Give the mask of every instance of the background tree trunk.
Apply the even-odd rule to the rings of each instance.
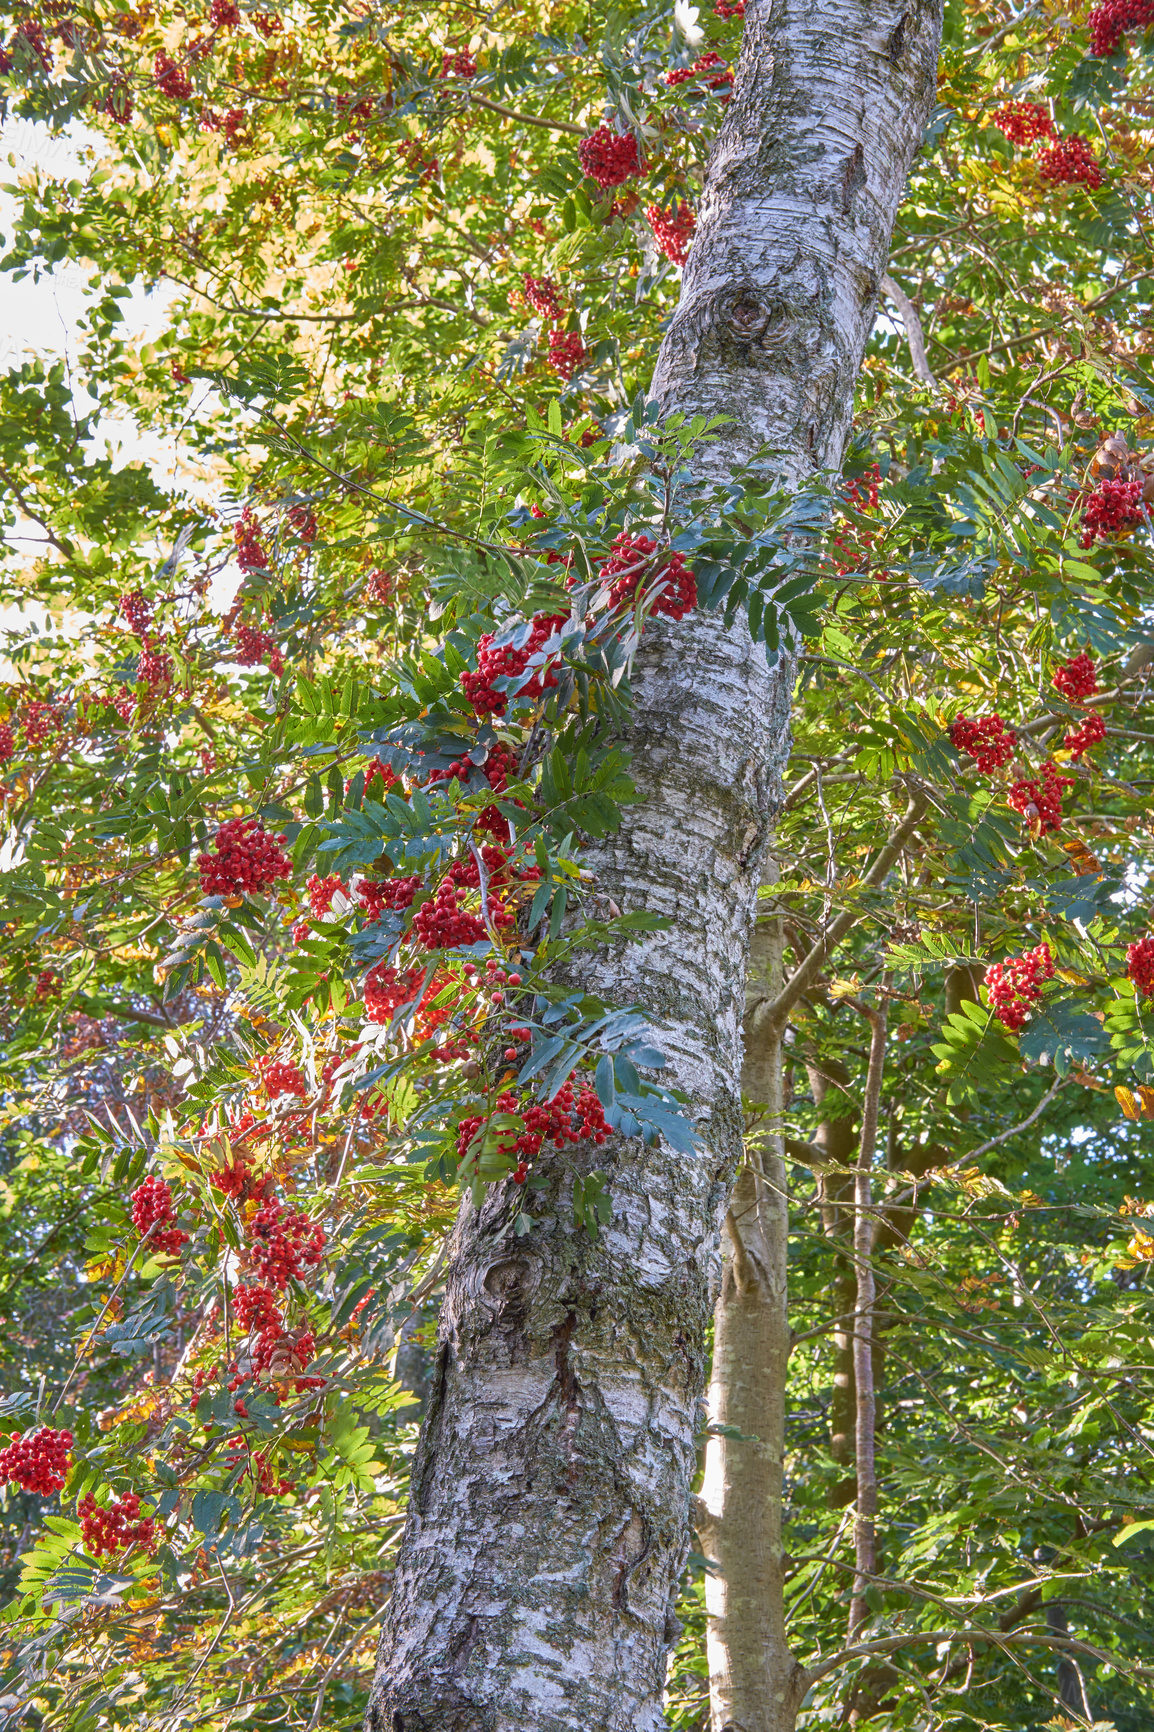
[[[713,1731],[788,1732],[804,1692],[804,1676],[789,1650],[785,1630],[782,1511],[786,1379],[790,1344],[787,1305],[788,1203],[782,1141],[782,1049],[780,1024],[756,1032],[746,1050],[743,1082],[748,1099],[766,1110],[737,1181],[726,1218],[721,1287],[714,1315],[714,1351],[708,1410],[714,1429],[707,1442],[704,1478],[695,1518],[700,1540],[714,1569],[706,1576],[707,1637]],[[782,934],[778,916],[759,921],[751,952],[748,990],[752,1008],[777,996],[782,987]]]
[[[672,929],[584,964],[581,983],[609,999],[638,1002],[660,1023],[674,1081],[690,1093],[702,1143],[695,1159],[617,1138],[596,1154],[611,1187],[614,1219],[595,1243],[572,1227],[570,1161],[545,1164],[551,1183],[532,1199],[533,1232],[511,1242],[508,1199],[498,1190],[478,1213],[464,1208],[456,1230],[434,1377],[369,1714],[374,1732],[618,1732],[657,1728],[675,1592],[684,1560],[707,1324],[717,1281],[718,1232],[743,1140],[739,1087],[745,967],[758,883],[787,749],[792,663],[784,656],[771,673],[743,623],[700,612],[680,623],[651,622],[634,680],[633,773],[641,798],[614,837],[587,855],[603,895],[669,916]],[[653,390],[667,409],[732,417],[698,467],[721,477],[768,445],[786,485],[840,461],[850,425],[854,382],[874,316],[894,215],[932,100],[942,0],[880,5],[859,0],[750,0],[732,101],[712,156],[682,298],[658,360]]]

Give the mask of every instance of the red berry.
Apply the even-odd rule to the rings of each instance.
[[[232,895],[241,892],[263,891],[291,875],[291,862],[279,845],[285,840],[283,834],[272,835],[254,816],[227,820],[220,828],[214,841],[212,852],[201,853],[196,859],[203,893]]]
[[[1145,997],[1154,996],[1154,938],[1147,936],[1127,948],[1127,973],[1141,995]]]
[[[1080,545],[1084,548],[1090,548],[1096,540],[1104,540],[1109,536],[1121,534],[1143,522],[1142,485],[1141,481],[1103,480],[1088,497],[1083,509]]]
[[[237,563],[242,571],[268,569],[269,557],[260,537],[260,527],[251,508],[246,507],[234,529]]]
[[[546,322],[560,321],[564,317],[555,283],[549,278],[537,279],[527,274],[523,278],[522,292],[527,303]]]
[[[634,536],[622,531],[613,541],[609,556],[600,566],[599,575],[603,584],[612,579],[608,592],[608,604],[615,608],[633,597],[642,579],[646,578],[661,588],[652,610],[654,614],[679,620],[697,605],[696,575],[686,566],[683,554],[672,551],[653,558],[657,551],[657,543],[644,535]]]
[[[580,365],[586,359],[588,351],[579,332],[564,332],[552,328],[549,333],[549,351],[545,362],[565,383],[569,382]]]
[[[492,649],[494,634],[484,633],[478,641],[478,671],[462,673],[460,684],[477,715],[504,715],[509,694],[495,690],[492,683],[497,678],[517,679],[524,674],[531,659],[539,654],[557,629],[566,622],[567,615],[535,615],[530,635],[519,650],[507,645]],[[545,662],[517,691],[516,696],[536,698],[557,685],[557,676]]]
[[[1069,750],[1074,761],[1080,761],[1087,749],[1105,739],[1107,731],[1104,719],[1098,711],[1090,711],[1082,725],[1065,736],[1063,744]]]
[[[613,133],[603,125],[578,145],[578,159],[583,172],[603,189],[618,186],[642,172],[636,139],[632,133],[623,135]]]
[[[177,1255],[189,1240],[190,1235],[177,1227],[165,1225],[176,1220],[170,1186],[156,1177],[149,1177],[133,1192],[131,1200],[131,1217],[134,1227],[142,1237],[149,1236],[149,1247],[165,1254]]]
[[[1154,23],[1154,0],[1100,0],[1089,13],[1087,24],[1090,34],[1090,51],[1097,56],[1110,56],[1116,51],[1125,32],[1144,29]]]
[[[1066,663],[1057,665],[1053,674],[1053,685],[1063,696],[1074,702],[1081,702],[1098,692],[1095,663],[1087,652],[1082,652]]]
[[[97,1558],[105,1554],[112,1555],[133,1544],[140,1543],[151,1553],[155,1551],[157,1542],[155,1517],[139,1518],[140,1501],[137,1493],[129,1492],[122,1498],[117,1498],[106,1508],[98,1506],[92,1493],[86,1494],[78,1503],[77,1512],[81,1522],[83,1542],[92,1557]]]
[[[686,263],[690,243],[695,227],[695,218],[691,208],[685,201],[673,205],[670,210],[664,211],[657,205],[646,205],[645,214],[660,250],[675,266],[682,267]]]
[[[0,1481],[14,1482],[27,1491],[49,1496],[63,1488],[71,1460],[70,1454],[73,1438],[71,1431],[42,1427],[27,1433],[13,1432],[8,1446],[0,1451]]]
[[[1075,134],[1059,140],[1040,154],[1037,160],[1040,178],[1052,184],[1069,184],[1082,183],[1093,190],[1102,185],[1101,170],[1085,137]]]
[[[979,769],[984,775],[1008,763],[1016,750],[1016,736],[1012,730],[1005,729],[1000,717],[995,714],[977,721],[969,719],[964,714],[958,716],[949,726],[948,732],[951,742],[958,751],[975,759]]]
[[[1007,804],[1026,817],[1032,829],[1036,828],[1038,835],[1044,835],[1059,829],[1061,824],[1061,803],[1065,789],[1074,787],[1074,779],[1060,775],[1051,761],[1043,766],[1041,781],[1023,779],[1013,783],[1007,795]]]
[[[1040,983],[1053,978],[1055,970],[1048,944],[1044,942],[1018,958],[1007,958],[1004,963],[992,965],[986,972],[985,983],[993,1014],[1011,1031],[1017,1031],[1023,1026],[1030,1008],[1041,995]]]
[[[276,677],[284,672],[283,658],[272,634],[246,624],[239,624],[234,628],[235,660],[240,666],[252,666],[264,663]]]
[[[999,128],[1010,142],[1020,145],[1034,142],[1043,137],[1055,137],[1054,127],[1049,111],[1043,105],[1024,101],[1012,101],[1003,105],[992,116],[993,125]]]
[[[263,1281],[283,1291],[289,1280],[298,1278],[304,1268],[317,1266],[323,1258],[326,1236],[322,1228],[299,1211],[288,1210],[273,1200],[265,1204],[247,1225],[251,1244],[250,1256]]]
[[[163,51],[157,51],[154,60],[154,80],[157,87],[163,94],[178,102],[185,102],[192,95],[192,86],[187,71]]]

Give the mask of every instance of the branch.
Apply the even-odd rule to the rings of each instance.
[[[936,386],[937,380],[927,360],[923,330],[919,316],[913,302],[891,276],[887,275],[882,278],[882,289],[896,307],[905,330],[913,369],[919,380],[930,386]]]
[[[1038,1118],[1064,1085],[1068,1078],[1060,1076],[1027,1118],[972,1150],[964,1153],[945,1166],[925,1175],[925,1183],[932,1183],[935,1177],[940,1177],[967,1162],[979,1157],[1030,1127]],[[886,1209],[892,1209],[917,1197],[918,1184],[893,1197],[885,1198]]]
[[[482,96],[473,90],[468,90],[468,98],[470,103],[480,106],[517,122],[576,135],[584,135],[586,129],[575,123],[556,120],[526,114],[512,109],[491,99]]]
[[[171,1019],[161,1014],[110,1001],[106,1001],[102,1007],[94,1007],[103,1010],[104,1014],[138,1021],[170,1032],[175,1026]],[[89,1011],[85,1014],[94,1014]]]
[[[51,545],[66,558],[70,558],[74,555],[72,548],[57,538],[52,531],[47,521],[30,507],[25,496],[15,481],[7,470],[0,468],[0,479],[9,489],[25,517],[43,530],[46,538]]]
[[[857,920],[858,908],[848,908],[838,915],[799,963],[776,998],[759,1006],[754,1017],[755,1024],[782,1025],[791,1009],[813,984],[832,951]],[[874,888],[882,881],[917,828],[929,802],[929,796],[920,789],[911,794],[903,820],[892,833],[859,883],[858,889]]]
[[[739,1292],[744,1296],[756,1291],[759,1285],[758,1271],[750,1257],[741,1237],[739,1225],[731,1209],[726,1211],[725,1224],[733,1247],[732,1252],[733,1269]]]
[[[1002,1647],[1033,1644],[1056,1650],[1085,1655],[1125,1676],[1143,1681],[1154,1681],[1154,1669],[1136,1665],[1128,1668],[1116,1653],[1111,1654],[1077,1638],[1062,1638],[1042,1629],[1004,1633],[979,1626],[967,1626],[950,1630],[911,1632],[853,1646],[825,1660],[817,1667],[805,1669],[809,1686],[839,1669],[849,1660],[893,1653],[904,1647],[920,1642],[946,1643],[983,1642]]]

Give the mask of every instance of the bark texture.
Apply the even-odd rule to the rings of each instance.
[[[706,1332],[718,1278],[718,1232],[742,1146],[741,1033],[747,953],[764,853],[781,790],[793,665],[784,657],[772,672],[744,626],[702,613],[649,626],[634,681],[633,774],[642,798],[610,841],[587,855],[600,891],[626,910],[643,906],[670,917],[670,930],[583,965],[582,984],[613,1001],[638,1001],[659,1022],[674,1081],[690,1093],[702,1147],[694,1159],[620,1139],[585,1156],[608,1175],[614,1219],[592,1243],[571,1224],[571,1180],[560,1161],[532,1202],[533,1232],[508,1238],[508,1199],[498,1192],[456,1228],[436,1367],[368,1719],[376,1732],[651,1732],[660,1725],[665,1656],[675,1630],[672,1606],[685,1556]],[[734,93],[713,157],[681,303],[658,359],[653,390],[667,408],[733,417],[701,464],[722,477],[767,444],[786,484],[840,461],[851,420],[853,385],[874,313],[894,215],[933,94],[941,1],[750,0]]]

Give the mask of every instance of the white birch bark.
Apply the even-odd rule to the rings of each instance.
[[[615,1217],[595,1243],[572,1228],[569,1181],[560,1162],[530,1204],[536,1227],[524,1240],[505,1239],[509,1200],[499,1193],[457,1226],[434,1377],[368,1719],[373,1732],[652,1732],[659,1726],[666,1651],[675,1631],[672,1607],[686,1552],[707,1327],[718,1279],[718,1231],[741,1150],[741,1030],[746,960],[761,868],[786,756],[792,666],[785,657],[772,674],[744,628],[700,611],[681,622],[651,622],[634,681],[633,776],[642,797],[615,836],[588,856],[601,890],[625,909],[645,907],[670,917],[671,929],[584,965],[582,983],[611,1000],[640,1002],[662,1025],[674,1081],[691,1094],[702,1146],[695,1159],[620,1139],[585,1156],[608,1175]],[[786,484],[840,461],[851,420],[853,385],[874,314],[896,206],[932,100],[942,0],[750,0],[734,92],[713,156],[680,306],[659,355],[653,389],[668,408],[733,417],[701,465],[720,475],[769,444]]]

